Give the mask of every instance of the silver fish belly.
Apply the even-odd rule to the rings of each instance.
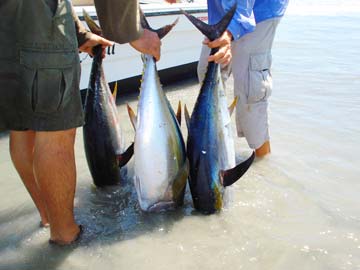
[[[145,66],[142,80],[137,119],[134,152],[134,166],[135,173],[134,180],[140,206],[143,211],[155,211],[164,210],[182,204],[187,177],[188,172],[184,141],[182,137],[180,129],[174,113],[161,87],[156,68],[155,62],[151,56],[145,54]]]

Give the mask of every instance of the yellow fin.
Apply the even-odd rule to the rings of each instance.
[[[118,84],[116,80],[112,94],[115,101],[116,102],[117,93],[118,89]]]
[[[181,114],[182,113],[181,106],[181,101],[179,101],[176,115],[177,120],[180,126],[181,126],[181,119],[182,121],[181,117],[182,119]]]
[[[132,108],[127,104],[127,108],[129,117],[132,125],[135,131],[136,131],[136,127],[137,117],[134,112]]]
[[[184,106],[184,111],[186,124],[189,131],[190,125],[190,117],[186,104]]]
[[[238,96],[235,96],[235,97],[232,103],[231,104],[228,108],[230,116],[231,116],[237,104],[238,100]]]

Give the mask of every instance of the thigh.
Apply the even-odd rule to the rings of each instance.
[[[255,103],[259,101],[265,101],[270,96],[271,92],[272,79],[270,70],[272,62],[271,49],[276,29],[280,19],[276,18],[262,22],[257,25],[255,31],[246,35],[235,42],[232,48],[233,57],[232,64],[232,68],[234,80],[234,90],[236,95],[239,96],[241,102],[246,104],[251,103]],[[265,78],[264,82],[261,78]]]

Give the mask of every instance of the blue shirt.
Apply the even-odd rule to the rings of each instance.
[[[285,12],[286,8],[288,4],[288,0],[211,0],[207,0],[208,4],[208,8],[209,24],[214,24],[220,21],[221,19],[226,13],[233,5],[237,1],[237,8],[233,18],[228,27],[228,29],[232,34],[235,41],[244,35],[251,32],[255,30],[256,24],[262,21],[273,18],[283,16]]]

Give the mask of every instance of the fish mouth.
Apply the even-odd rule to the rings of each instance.
[[[175,202],[171,201],[161,201],[149,206],[146,210],[148,212],[160,212],[164,211],[173,210],[177,207],[176,206]]]

